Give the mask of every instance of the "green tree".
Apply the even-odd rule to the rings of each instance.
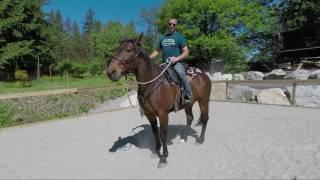
[[[158,38],[158,32],[157,21],[159,14],[160,7],[154,7],[149,9],[143,8],[142,9],[139,14],[140,19],[140,24],[144,25],[146,28],[143,40],[143,45],[147,51],[151,51],[155,49],[157,40]]]
[[[115,22],[109,21],[105,27],[103,27],[100,33],[96,33],[92,35],[91,48],[95,49],[95,54],[94,56],[99,58],[101,60],[102,66],[100,67],[104,68],[105,61],[110,61],[113,55],[114,50],[119,46],[119,42],[125,38],[131,38],[135,37],[136,34],[133,28],[129,25],[125,25],[118,22]]]
[[[179,22],[179,30],[186,36],[190,48],[191,58],[193,63],[207,64],[212,59],[224,59],[226,70],[232,72],[240,71],[244,70],[248,54],[255,52],[258,43],[261,47],[262,45],[258,34],[271,31],[273,20],[271,16],[271,10],[263,5],[262,1],[258,0],[249,1],[245,0],[166,0],[160,10],[158,25],[160,32],[164,32],[166,28],[168,19],[171,17],[176,17]]]
[[[320,1],[318,0],[284,0],[279,4],[278,11],[280,21],[283,30],[287,30],[304,27],[308,26],[311,27],[315,24],[320,22]]]

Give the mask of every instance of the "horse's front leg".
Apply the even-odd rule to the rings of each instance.
[[[161,145],[159,135],[157,124],[157,120],[156,116],[151,115],[147,115],[147,119],[149,120],[153,134],[155,142],[155,148],[153,152],[151,153],[156,154],[157,154],[158,157],[162,156],[160,155],[160,151]]]
[[[162,113],[159,115],[160,129],[160,138],[162,143],[163,149],[163,153],[160,157],[160,161],[158,167],[160,168],[165,166],[167,162],[166,158],[168,157],[167,141],[167,137],[168,121],[168,113]]]

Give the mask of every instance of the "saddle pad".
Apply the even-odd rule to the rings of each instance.
[[[189,75],[192,79],[202,73],[203,72],[199,69],[195,67],[189,67],[186,72],[188,77]]]

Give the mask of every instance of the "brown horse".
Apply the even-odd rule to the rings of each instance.
[[[140,106],[150,123],[155,141],[155,152],[160,159],[158,167],[166,166],[166,158],[168,157],[167,140],[168,114],[173,110],[177,95],[181,92],[179,87],[170,84],[163,76],[159,76],[162,70],[159,66],[152,62],[148,55],[145,52],[139,45],[142,35],[139,38],[122,41],[120,46],[115,53],[113,58],[110,63],[106,68],[107,74],[111,80],[116,81],[120,79],[124,75],[128,74],[129,72],[134,74],[138,83],[138,98]],[[201,113],[199,120],[199,124],[202,124],[201,136],[196,138],[196,140],[200,144],[204,142],[205,132],[208,119],[208,112],[209,98],[211,90],[211,84],[210,80],[206,74],[201,72],[198,76],[192,78],[188,77],[192,91],[193,96],[192,103],[186,106],[180,105],[179,109],[184,108],[187,118],[187,126],[181,136],[182,140],[187,140],[187,137],[191,128],[191,124],[193,120],[192,105],[197,101],[198,101]],[[157,121],[157,117],[159,118],[160,128],[160,133],[158,133]],[[160,154],[161,142],[163,147],[163,155]]]

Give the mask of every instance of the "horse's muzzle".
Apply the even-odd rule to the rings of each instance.
[[[113,81],[118,81],[121,77],[121,73],[117,73],[116,71],[111,71],[113,72],[107,72],[107,74],[110,80],[111,79]]]

